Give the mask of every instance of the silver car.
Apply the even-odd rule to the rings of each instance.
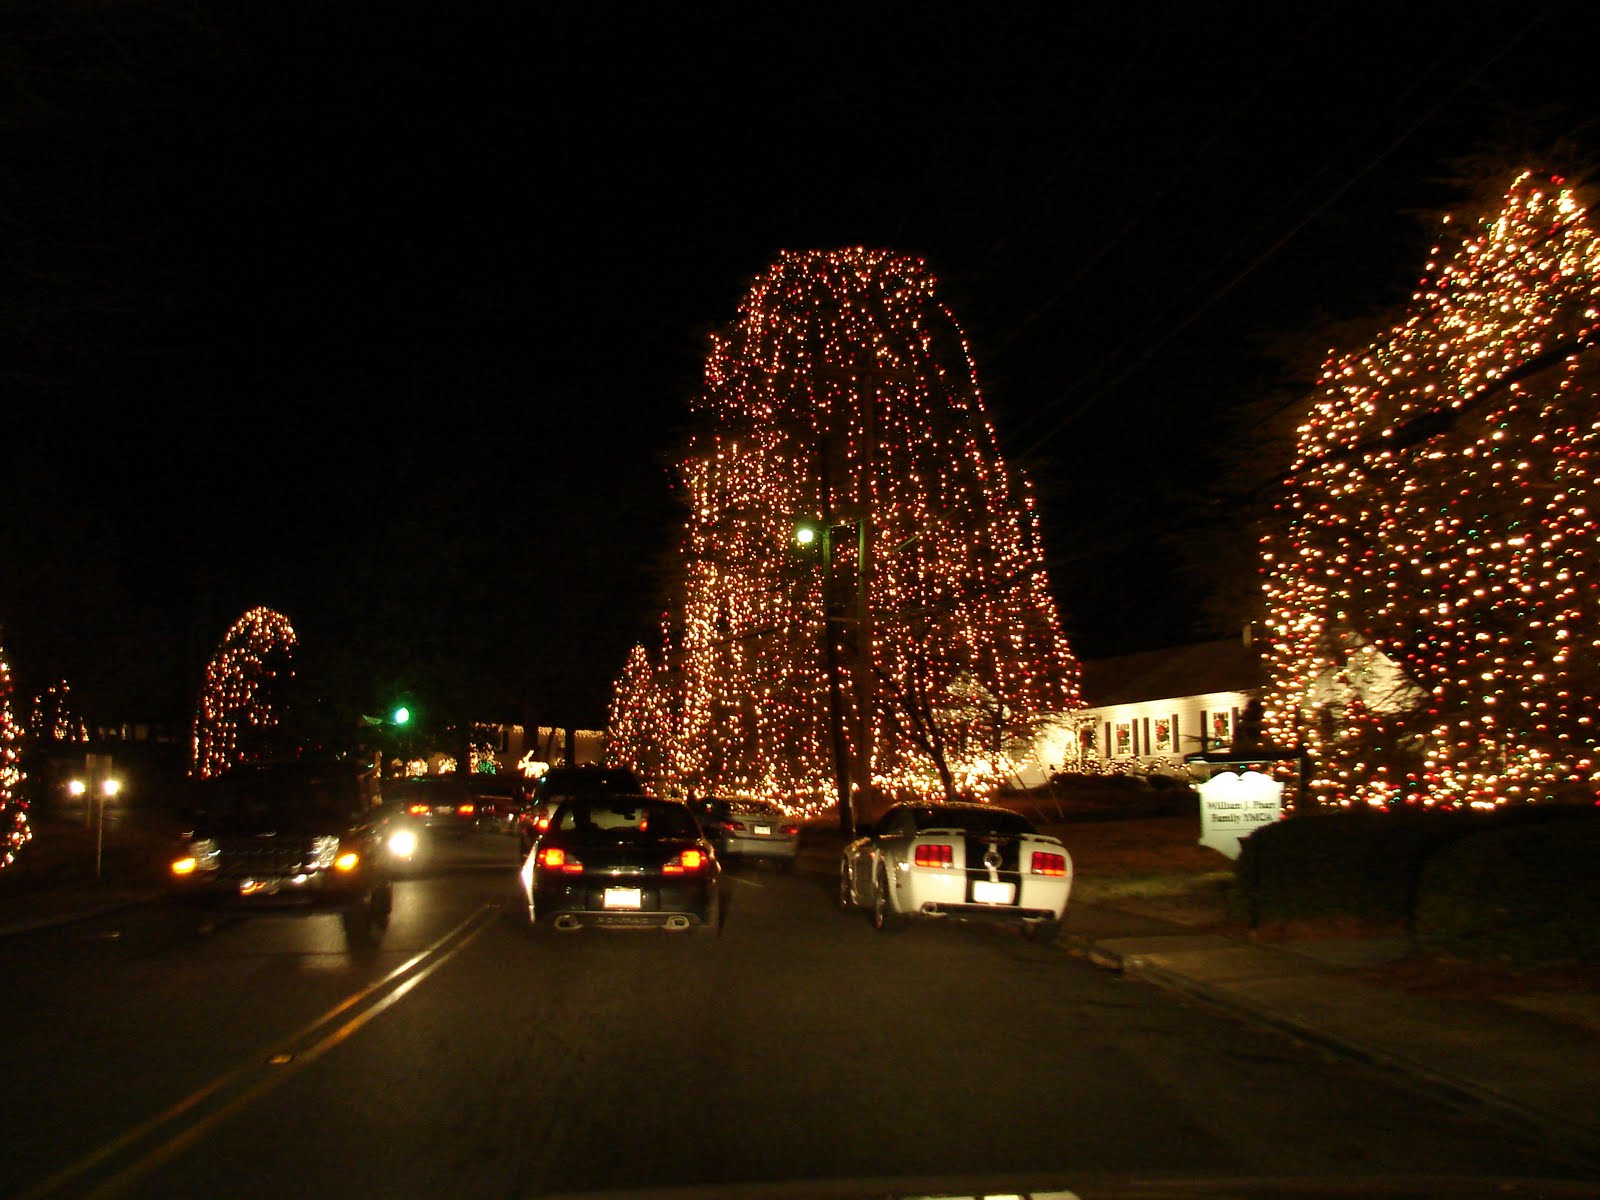
[[[764,860],[772,862],[784,870],[792,870],[798,854],[800,823],[774,802],[756,799],[724,800],[712,798],[702,804],[702,825],[722,860]]]

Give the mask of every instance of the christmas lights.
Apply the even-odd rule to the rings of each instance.
[[[27,803],[20,790],[24,777],[21,767],[21,731],[13,717],[11,703],[12,681],[3,646],[0,646],[0,869],[9,866],[32,835]]]
[[[1593,347],[1600,325],[1600,245],[1574,188],[1524,172],[1492,211],[1434,252],[1404,319],[1366,348],[1329,358],[1298,432],[1297,454],[1272,529],[1263,540],[1269,679],[1263,715],[1272,742],[1307,748],[1313,765],[1312,794],[1320,804],[1487,806],[1558,799],[1593,802],[1600,779],[1595,742],[1600,584],[1600,432]]]
[[[853,755],[870,746],[872,784],[885,793],[989,795],[1010,771],[1008,756],[1045,716],[1078,708],[1077,667],[1061,630],[1045,571],[1035,503],[1029,485],[1003,462],[964,335],[922,261],[884,251],[786,252],[750,287],[734,325],[713,340],[695,409],[700,424],[678,471],[687,517],[679,548],[682,584],[654,656],[636,647],[617,686],[611,714],[611,756],[651,778],[703,793],[763,796],[800,810],[817,811],[834,801],[826,624],[834,626],[840,721]],[[793,526],[802,518],[823,533],[807,551],[796,546]]]
[[[280,726],[279,686],[292,676],[291,661],[297,638],[286,616],[259,606],[246,612],[228,630],[207,667],[195,720],[191,773],[204,780],[265,755],[269,732]]]

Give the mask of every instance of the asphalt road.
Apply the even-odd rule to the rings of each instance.
[[[1432,1099],[1393,1076],[1340,1060],[1153,987],[1116,976],[999,927],[922,926],[888,937],[836,912],[825,858],[792,875],[750,867],[728,873],[721,935],[589,931],[531,938],[519,918],[511,839],[484,834],[441,853],[421,876],[398,885],[393,921],[377,952],[352,954],[336,916],[225,922],[199,937],[176,930],[160,904],[0,942],[0,1118],[8,1151],[0,1157],[0,1196],[509,1196],[699,1184],[908,1176],[1051,1176],[1064,1185],[1132,1176],[1378,1179],[1422,1174],[1466,1178],[1577,1175],[1580,1169],[1482,1114]]]

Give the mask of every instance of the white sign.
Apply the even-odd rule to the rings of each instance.
[[[1225,770],[1199,785],[1201,834],[1199,844],[1213,849],[1234,860],[1240,855],[1239,842],[1260,827],[1278,820],[1281,816],[1283,784],[1259,772],[1247,771],[1242,775]]]

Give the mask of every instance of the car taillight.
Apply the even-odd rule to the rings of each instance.
[[[726,820],[721,823],[724,830],[728,832],[743,832],[745,828],[744,824],[738,821],[732,820]]]
[[[413,816],[426,816],[430,810],[430,806],[426,804],[411,804],[406,811]]]
[[[475,806],[472,804],[460,804],[457,810],[459,815],[468,816],[475,814]]]
[[[1035,874],[1062,876],[1066,875],[1066,860],[1064,855],[1046,852],[1037,852],[1032,853],[1031,872]]]
[[[787,825],[782,828],[785,836],[798,836],[800,832],[799,825]]]
[[[583,869],[581,861],[569,856],[563,849],[556,847],[542,849],[539,853],[539,864],[550,869],[558,869],[566,873],[581,873]]]
[[[663,872],[667,874],[679,874],[688,871],[699,871],[705,864],[705,855],[698,849],[688,849],[683,851],[674,859],[663,865]]]
[[[914,864],[919,867],[944,868],[953,867],[953,847],[948,844],[927,844],[916,846],[914,854]]]
[[[549,816],[542,816],[537,819],[537,829],[541,832],[547,831],[550,821]]]

